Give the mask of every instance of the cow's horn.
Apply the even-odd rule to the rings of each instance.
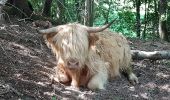
[[[37,30],[38,33],[44,34],[57,33],[59,29],[57,28],[59,27],[52,27],[52,28],[41,30]]]
[[[110,22],[110,23],[105,25],[101,27],[88,27],[87,29],[88,33],[93,33],[100,32],[104,30],[112,25],[112,23],[116,21],[116,19],[114,19],[114,20]]]

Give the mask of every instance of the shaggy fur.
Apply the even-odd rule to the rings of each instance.
[[[113,78],[120,75],[119,71],[122,71],[126,73],[129,80],[133,83],[137,83],[138,81],[137,77],[134,75],[132,71],[130,66],[131,58],[130,49],[127,40],[122,35],[118,35],[118,33],[114,33],[109,31],[104,31],[96,33],[89,33],[86,31],[86,27],[82,25],[73,23],[75,24],[69,24],[65,25],[57,26],[58,32],[50,33],[45,34],[44,37],[45,38],[48,45],[52,50],[55,54],[58,61],[58,67],[56,71],[56,72],[61,75],[58,75],[58,80],[57,81],[65,83],[66,82],[70,82],[72,86],[77,87],[81,86],[86,86],[91,89],[104,89],[104,86],[107,82],[108,78]],[[78,68],[72,69],[68,68],[67,65],[67,61],[71,58],[76,59],[80,64]]]

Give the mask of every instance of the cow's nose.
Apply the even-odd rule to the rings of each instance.
[[[69,59],[67,63],[67,64],[69,68],[74,68],[79,67],[79,62],[75,59]]]

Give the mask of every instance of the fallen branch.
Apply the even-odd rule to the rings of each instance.
[[[132,58],[134,60],[141,60],[145,59],[156,60],[166,59],[170,59],[170,51],[157,51],[149,52],[137,50],[131,50]]]

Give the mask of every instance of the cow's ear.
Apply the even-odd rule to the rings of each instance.
[[[89,36],[89,46],[91,46],[95,45],[96,41],[100,39],[99,38],[95,33],[90,33]]]
[[[51,33],[47,34],[44,34],[43,37],[44,39],[51,43],[52,43],[52,38],[58,33]]]

